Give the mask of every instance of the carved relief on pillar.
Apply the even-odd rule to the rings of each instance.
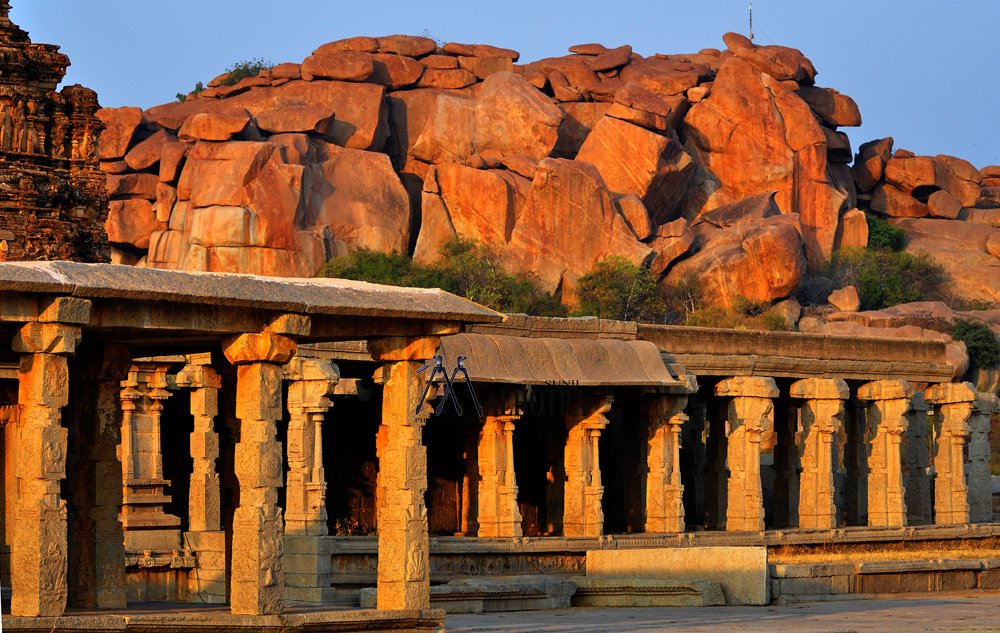
[[[971,383],[945,383],[932,386],[925,393],[925,400],[934,406],[934,424],[936,437],[934,462],[935,474],[935,502],[934,523],[941,525],[964,524],[970,522],[969,490],[965,474],[965,454],[971,431],[969,421],[979,395]]]
[[[909,411],[910,401],[915,392],[907,381],[886,380],[863,384],[858,391],[858,398],[870,403],[867,409],[866,439],[868,443],[868,525],[882,527],[905,527],[907,514],[902,465],[902,437],[908,427],[908,420],[904,415]]]
[[[837,434],[843,426],[844,403],[849,397],[849,390],[845,382],[839,379],[808,379],[798,381],[790,387],[791,398],[804,400],[801,406],[802,442],[799,511],[799,527],[805,529],[831,529],[837,526],[836,492],[834,474],[837,464]]]
[[[970,429],[969,450],[969,463],[965,464],[967,483],[969,491],[970,521],[974,523],[992,522],[992,480],[989,465],[991,450],[989,439],[990,423],[991,414],[1000,413],[1000,404],[995,393],[978,393],[969,422]]]
[[[722,381],[716,387],[716,396],[730,399],[728,409],[729,432],[728,437],[728,463],[729,467],[727,519],[726,531],[764,531],[764,514],[760,467],[760,443],[773,427],[773,399],[780,395],[773,378],[765,378],[741,376]]]
[[[224,339],[223,346],[227,359],[237,367],[236,417],[240,420],[240,439],[235,448],[235,468],[240,486],[240,505],[234,512],[232,550],[240,555],[233,555],[230,604],[233,614],[251,615],[280,614],[283,609],[284,582],[283,549],[284,519],[282,509],[278,505],[278,491],[284,480],[282,446],[276,439],[277,423],[282,419],[282,365],[290,360],[297,347],[292,339],[269,332],[258,334],[245,334]]]
[[[917,393],[911,398],[910,410],[906,415],[908,419],[908,427],[905,433],[906,443],[903,472],[908,525],[929,525],[933,523],[933,506],[931,496],[931,477],[927,472],[929,465],[929,453],[926,440],[928,430],[927,423],[927,413],[930,409],[924,399],[924,393]]]
[[[11,546],[12,588],[11,614],[25,616],[62,616],[67,602],[67,505],[60,495],[60,482],[65,476],[68,445],[68,430],[62,426],[61,409],[69,403],[67,355],[73,353],[80,336],[79,328],[55,324],[28,323],[14,336],[13,349],[20,354],[18,401],[21,409],[19,417],[19,438],[16,449],[15,484],[18,493],[15,501],[13,535]]]
[[[644,400],[649,422],[647,460],[648,470],[646,487],[645,532],[656,533],[666,533],[681,532],[685,530],[683,497],[684,487],[681,481],[680,458],[680,436],[682,427],[689,418],[683,412],[689,398],[685,395],[650,394]]]
[[[517,501],[518,492],[513,459],[513,434],[517,417],[487,413],[479,436],[478,451],[479,480],[478,487],[478,536],[482,538],[489,537],[522,537],[521,516]]]
[[[417,371],[425,360],[433,357],[440,341],[435,337],[411,339],[395,337],[369,340],[369,350],[374,358],[383,364],[378,375],[383,383],[382,423],[377,440],[379,467],[377,498],[379,550],[377,605],[379,609],[425,609],[430,607],[430,578],[428,568],[429,551],[427,511],[423,501],[427,487],[427,452],[422,443],[422,429],[432,409],[426,402],[421,402],[424,387]]]
[[[285,378],[291,381],[288,390],[288,408],[290,415],[287,437],[289,466],[286,499],[286,535],[327,535],[326,483],[323,465],[322,425],[326,412],[333,406],[330,397],[339,381],[339,368],[328,360],[295,357],[285,366]]]
[[[602,507],[603,489],[599,458],[599,441],[601,432],[608,424],[607,414],[613,403],[613,396],[601,395],[586,407],[588,412],[585,416],[566,415],[568,434],[564,458],[566,478],[564,493],[563,536],[602,536],[604,517]]]
[[[220,477],[216,469],[216,461],[220,455],[219,438],[214,426],[218,410],[218,393],[221,386],[221,380],[216,371],[207,365],[187,364],[176,376],[176,386],[191,389],[190,412],[194,419],[194,429],[190,436],[190,449],[193,465],[190,479],[188,513],[189,531],[194,532],[217,531],[221,529]]]
[[[126,551],[173,551],[181,548],[180,517],[163,512],[163,506],[172,501],[167,491],[171,483],[163,475],[161,440],[161,417],[164,401],[172,395],[167,389],[167,373],[170,363],[143,362],[131,364],[127,379],[121,382],[121,394],[123,414],[122,441],[118,454],[123,466],[124,500],[119,518],[124,528]]]

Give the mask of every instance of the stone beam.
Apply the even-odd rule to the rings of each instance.
[[[381,374],[384,382],[382,416],[377,442],[379,465],[377,513],[379,563],[378,568],[377,605],[378,609],[427,609],[430,605],[428,525],[424,496],[427,486],[427,454],[422,442],[422,429],[430,412],[429,406],[421,402],[423,384],[417,372],[423,361],[432,357],[439,344],[439,339],[389,337],[370,340],[369,348],[375,360],[383,363]]]
[[[281,614],[283,607],[284,581],[283,556],[284,514],[278,504],[278,488],[283,485],[282,445],[276,441],[277,422],[282,419],[282,365],[290,360],[295,351],[295,343],[287,337],[267,331],[258,334],[245,334],[224,339],[223,348],[227,359],[237,367],[237,391],[236,416],[240,421],[240,439],[235,448],[235,466],[240,485],[240,504],[234,513],[232,549],[234,553],[231,577],[231,609],[234,614],[249,615]]]
[[[914,391],[907,381],[875,381],[860,386],[857,399],[868,402],[866,436],[869,445],[867,457],[868,469],[868,525],[880,527],[905,527],[907,514],[902,473],[902,437],[908,427],[908,421],[906,417]]]
[[[780,394],[772,378],[734,377],[720,382],[716,387],[716,396],[729,399],[728,412],[729,429],[728,438],[728,463],[730,472],[728,483],[728,502],[726,531],[764,531],[764,515],[760,468],[760,444],[763,438],[773,427],[773,399]]]
[[[925,400],[934,406],[934,424],[936,433],[935,476],[935,523],[941,525],[965,524],[970,522],[969,490],[965,474],[965,449],[970,437],[970,419],[979,395],[971,383],[946,383],[933,386],[925,392]]]
[[[62,426],[61,411],[68,403],[68,365],[66,356],[73,354],[81,335],[79,328],[56,323],[31,322],[23,326],[14,337],[12,349],[20,355],[18,402],[21,408],[19,425],[20,433],[16,447],[15,500],[13,540],[11,544],[12,591],[11,615],[61,617],[67,604],[67,507],[60,495],[60,483],[66,474],[66,456],[68,448],[68,430]]]
[[[844,402],[850,397],[849,388],[842,379],[805,379],[792,384],[790,394],[792,398],[803,400],[801,406],[802,440],[801,472],[799,486],[798,525],[801,529],[831,529],[837,526],[836,490],[834,476],[837,466],[837,434],[843,426]]]

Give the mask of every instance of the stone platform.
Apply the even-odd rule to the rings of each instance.
[[[237,633],[251,631],[263,633],[351,632],[355,631],[407,633],[434,630],[445,625],[445,611],[440,609],[420,610],[385,610],[363,609],[296,608],[286,609],[283,615],[257,616],[241,616],[231,614],[228,607],[221,605],[189,605],[161,603],[130,604],[127,610],[105,611],[69,609],[63,617],[15,617],[7,615],[9,608],[4,609],[3,630],[7,632],[36,632],[45,631],[55,633],[83,631],[90,633],[118,633],[126,631],[155,631],[159,633],[202,631],[216,633]]]

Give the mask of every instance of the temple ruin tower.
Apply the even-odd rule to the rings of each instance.
[[[9,20],[9,0],[0,0],[0,172],[0,260],[39,260],[108,261],[109,251],[104,226],[108,210],[105,178],[98,166],[98,142],[104,124],[94,115],[100,107],[94,91],[75,84],[55,92],[71,61],[56,45],[32,44],[26,33]]]

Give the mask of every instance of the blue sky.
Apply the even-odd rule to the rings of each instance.
[[[234,62],[258,57],[275,62],[300,61],[323,43],[355,35],[418,34],[426,30],[439,40],[491,44],[519,50],[522,62],[563,54],[570,45],[592,42],[615,46],[628,43],[640,54],[696,52],[705,47],[724,48],[721,35],[729,30],[748,33],[748,0],[672,0],[628,2],[510,0],[503,2],[440,0],[401,1],[285,0],[170,0],[12,0],[11,20],[29,32],[34,42],[59,44],[73,62],[64,84],[80,83],[98,91],[102,105],[148,107],[173,100],[175,93],[189,91],[197,81],[208,81]],[[967,159],[978,167],[1000,163],[1000,57],[995,25],[1000,24],[1000,3],[995,0],[838,0],[755,0],[754,7],[756,42],[799,47],[818,68],[817,83],[852,96],[860,106],[865,125],[849,132],[854,146],[871,139],[893,135],[897,146],[922,154],[946,153]]]

